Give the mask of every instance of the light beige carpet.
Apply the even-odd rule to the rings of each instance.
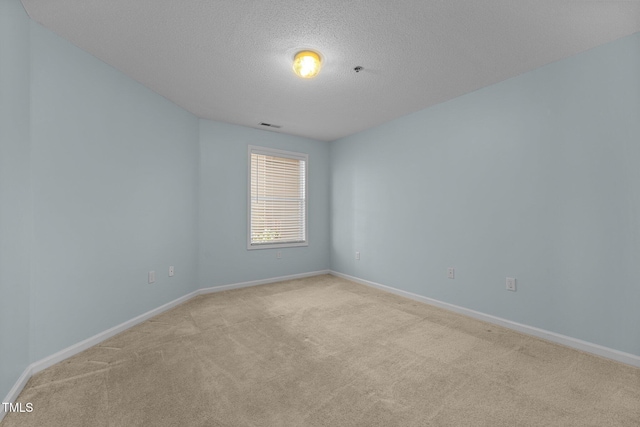
[[[317,277],[218,293],[198,297],[33,376],[17,401],[33,403],[34,412],[26,414],[8,413],[1,426],[492,426],[640,426],[640,369],[616,363],[331,276]]]

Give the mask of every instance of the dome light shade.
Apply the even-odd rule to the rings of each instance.
[[[316,76],[319,72],[321,67],[321,61],[320,57],[316,52],[310,51],[301,51],[296,54],[294,60],[293,65],[293,69],[295,73],[299,76],[303,78],[312,78]]]

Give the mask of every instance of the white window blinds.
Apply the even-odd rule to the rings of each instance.
[[[306,222],[307,216],[307,200],[306,196],[307,168],[308,156],[304,154],[287,152],[257,147],[250,147],[249,220],[249,248],[253,249],[270,247],[299,246],[307,244]]]

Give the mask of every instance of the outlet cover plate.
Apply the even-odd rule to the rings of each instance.
[[[449,267],[451,268],[448,268],[447,277],[450,279],[454,279],[455,277],[455,269],[453,267]]]

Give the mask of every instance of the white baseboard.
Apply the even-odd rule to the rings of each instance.
[[[18,379],[5,398],[1,403],[8,402],[14,403],[20,393],[27,383],[30,378],[33,374],[31,370],[31,364],[21,375]],[[0,423],[6,414],[4,408],[4,404],[0,409]]]
[[[27,367],[2,402],[15,402],[31,376],[66,359],[102,342],[109,338],[189,300],[195,296],[228,290],[267,284],[326,274],[330,274],[330,270],[320,270],[322,271],[311,272],[232,284],[207,288],[202,288],[185,295],[118,325],[93,336],[33,363]],[[3,406],[0,410],[0,422],[5,417]]]
[[[321,270],[319,271],[311,272],[266,279],[264,279],[251,281],[206,288],[201,288],[198,292],[199,295],[228,290],[261,285],[303,278],[326,274],[330,274],[331,270]]]
[[[640,356],[620,351],[603,346],[553,332],[527,325],[522,324],[498,317],[451,304],[395,288],[348,275],[334,271],[330,271],[330,274],[358,283],[369,286],[417,301],[442,308],[483,321],[501,326],[529,335],[544,339],[559,344],[636,367],[640,367]]]
[[[31,376],[43,370],[104,341],[109,338],[147,320],[184,302],[198,295],[198,290],[188,294],[122,323],[53,354],[33,363],[28,366],[8,394],[3,402],[14,402],[17,398]],[[5,414],[3,407],[0,411],[0,422]]]
[[[47,357],[35,362],[30,365],[32,370],[31,375],[35,374],[68,358],[102,342],[130,328],[170,309],[192,298],[198,294],[198,290],[178,298],[163,305],[113,327],[75,344]]]

